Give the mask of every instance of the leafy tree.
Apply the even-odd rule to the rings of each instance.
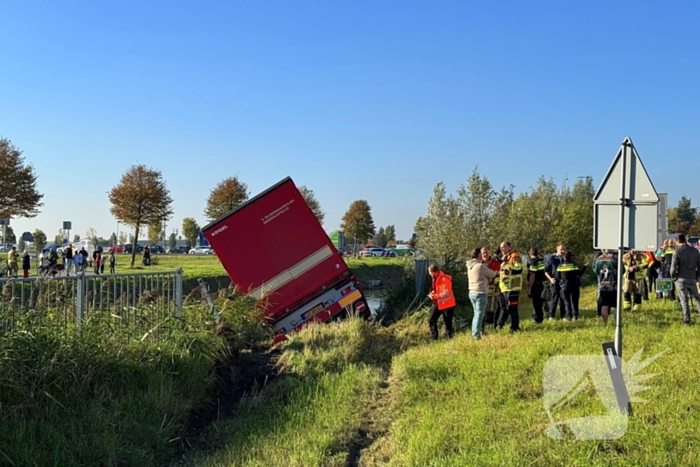
[[[387,241],[386,246],[391,246],[397,244],[396,240],[395,227],[394,225],[389,225],[384,229],[384,233],[386,237]]]
[[[191,248],[195,246],[199,237],[200,227],[194,218],[190,217],[183,219],[182,232],[186,239],[188,248]]]
[[[17,245],[17,249],[19,252],[23,252],[26,248],[26,243],[24,239],[20,237]]]
[[[81,238],[80,235],[76,234],[75,234],[73,238],[73,243],[75,243],[80,242]]]
[[[21,150],[14,146],[9,139],[0,138],[0,177],[0,185],[2,189],[0,193],[0,218],[7,219],[18,217],[33,218],[40,212],[39,208],[43,206],[42,200],[43,196],[37,190],[37,177],[32,165],[25,165]]]
[[[175,248],[177,244],[177,240],[176,235],[175,233],[171,233],[169,236],[168,241],[168,245],[170,249],[171,249]]]
[[[461,211],[464,225],[463,230],[465,243],[473,248],[488,245],[489,241],[494,241],[490,237],[489,226],[489,222],[493,213],[494,203],[497,195],[492,186],[491,182],[485,176],[481,176],[475,168],[469,178],[466,186],[462,185],[457,192],[458,196],[457,200]]]
[[[95,247],[99,244],[99,239],[96,230],[91,227],[87,230],[86,234],[86,238],[90,240]]]
[[[206,203],[206,207],[204,213],[210,221],[218,219],[242,204],[248,200],[249,194],[247,185],[239,180],[237,176],[233,176],[225,179],[218,183],[211,191]]]
[[[312,211],[320,223],[323,224],[325,217],[325,212],[321,209],[320,204],[316,198],[315,199],[314,191],[309,189],[305,186],[300,186],[298,189]]]
[[[58,232],[55,237],[54,240],[55,244],[59,245],[62,244],[67,235],[67,233],[64,229],[60,228],[59,228]]]
[[[112,246],[116,246],[118,243],[118,241],[116,233],[113,232],[110,237],[109,241],[109,245]]]
[[[381,226],[374,236],[372,240],[373,244],[384,249],[387,245],[388,240],[385,233],[385,229]]]
[[[592,178],[588,177],[582,180],[577,180],[572,189],[562,192],[558,220],[554,229],[555,238],[565,244],[576,260],[580,262],[584,260],[585,256],[593,252],[593,221],[594,205],[592,200],[595,193]],[[556,241],[550,241],[551,252],[554,248]]]
[[[136,254],[136,243],[142,226],[158,223],[172,215],[172,199],[160,171],[148,168],[144,165],[134,165],[124,173],[118,185],[114,186],[109,193],[109,199],[112,204],[111,213],[121,222],[134,228],[134,239],[130,266],[134,266]]]
[[[433,195],[429,201],[426,216],[419,218],[415,225],[416,239],[416,248],[423,249],[428,257],[441,260],[446,268],[454,264],[459,257],[465,254],[467,248],[463,240],[463,217],[459,203],[453,196],[447,196],[444,183],[440,182],[433,188]]]
[[[121,245],[125,245],[127,241],[127,237],[126,233],[122,231],[122,232],[119,233],[118,238],[118,244]]]
[[[150,224],[148,231],[148,239],[152,245],[156,245],[162,238],[163,231],[162,224],[158,223],[156,224]]]
[[[42,251],[45,247],[47,243],[47,237],[45,233],[41,230],[40,229],[36,229],[33,233],[35,249],[38,251]]]
[[[691,207],[691,200],[685,196],[682,196],[676,208],[669,209],[668,229],[670,233],[681,233],[688,234],[696,219],[698,213],[696,208]]]
[[[355,240],[355,245],[354,249],[357,253],[357,246],[358,242],[363,243],[372,238],[375,233],[375,228],[373,219],[371,213],[371,208],[366,200],[357,200],[352,202],[350,206],[342,218],[340,229],[348,236]]]
[[[528,193],[521,194],[515,199],[513,208],[519,227],[513,242],[517,244],[523,253],[530,248],[536,248],[541,251],[554,251],[557,241],[553,234],[554,227],[559,220],[560,193],[553,179],[547,179],[540,177],[535,188]]]
[[[493,210],[489,219],[488,238],[492,249],[495,249],[503,241],[510,241],[514,249],[521,249],[526,247],[522,245],[519,245],[513,240],[517,235],[519,228],[519,224],[514,222],[513,207],[515,198],[514,193],[514,185],[509,185],[509,187],[502,187],[500,191],[496,194],[493,204]]]

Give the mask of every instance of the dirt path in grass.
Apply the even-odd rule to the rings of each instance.
[[[191,413],[186,423],[183,436],[178,440],[180,444],[180,450],[184,453],[195,449],[205,451],[211,448],[203,437],[206,429],[216,422],[232,417],[239,402],[242,398],[260,391],[268,384],[280,377],[276,364],[281,353],[279,349],[266,347],[254,349],[249,353],[235,353],[225,362],[220,363],[215,369],[216,381],[207,405]]]

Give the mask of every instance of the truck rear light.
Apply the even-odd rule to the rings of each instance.
[[[349,294],[351,291],[351,287],[349,286],[347,287],[341,291],[341,296],[345,296]]]

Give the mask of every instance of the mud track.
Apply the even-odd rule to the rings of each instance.
[[[194,450],[209,450],[213,448],[203,437],[206,429],[216,422],[232,417],[239,402],[244,397],[257,392],[280,377],[276,364],[281,353],[278,348],[265,347],[252,349],[249,353],[232,353],[227,361],[221,362],[215,367],[215,375],[216,381],[206,405],[192,412],[185,424],[184,433],[179,440],[182,453]]]

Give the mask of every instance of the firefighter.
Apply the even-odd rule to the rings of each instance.
[[[663,272],[664,270],[663,278],[671,278],[670,273],[673,255],[676,251],[674,247],[671,239],[667,239],[664,243],[663,252],[662,250],[663,258]],[[668,297],[671,300],[675,300],[675,283],[673,287],[670,292],[669,290]]]
[[[538,249],[532,247],[528,253],[530,257],[530,263],[528,267],[528,282],[527,295],[531,298],[533,305],[533,318],[536,324],[542,323],[544,318],[543,311],[543,297],[546,279],[544,273],[545,266],[543,258],[539,254]]]
[[[623,257],[623,262],[625,270],[624,274],[623,297],[623,309],[630,309],[630,307],[635,311],[641,310],[642,292],[640,288],[640,280],[644,279],[646,268],[646,259],[645,255],[634,250],[629,250]],[[634,305],[631,304],[634,299]]]
[[[578,320],[579,310],[580,288],[580,279],[589,263],[581,267],[577,266],[572,260],[571,252],[567,251],[564,258],[564,261],[557,266],[555,276],[559,285],[564,299],[564,303],[566,312],[565,321]]]
[[[556,247],[556,254],[551,255],[546,262],[545,267],[545,275],[550,282],[549,290],[551,291],[551,295],[549,311],[549,319],[553,321],[556,317],[556,309],[559,305],[561,318],[564,318],[565,314],[565,307],[560,286],[556,280],[555,276],[558,265],[564,261],[567,250],[565,245],[562,243],[558,243]]]
[[[500,299],[499,298],[498,276],[497,275],[489,285],[487,295],[487,301],[485,317],[482,323],[482,331],[483,333],[485,322],[491,323],[495,326],[497,322]],[[481,249],[482,263],[488,267],[488,268],[497,272],[500,270],[500,263],[498,259],[490,255],[488,248],[484,247]]]
[[[437,341],[438,337],[438,328],[437,323],[440,316],[443,315],[445,324],[447,338],[451,339],[454,333],[453,328],[453,319],[456,302],[452,288],[452,280],[451,276],[444,273],[437,265],[433,263],[429,267],[429,273],[432,278],[432,286],[430,294],[428,296],[432,301],[429,320],[429,326],[432,339]]]
[[[501,243],[500,249],[503,255],[503,260],[499,272],[499,279],[501,307],[500,315],[497,324],[497,329],[502,329],[508,317],[510,316],[511,322],[511,333],[520,331],[518,310],[519,296],[523,280],[522,276],[523,272],[523,266],[521,257],[517,252],[513,251],[510,243],[506,241]]]

